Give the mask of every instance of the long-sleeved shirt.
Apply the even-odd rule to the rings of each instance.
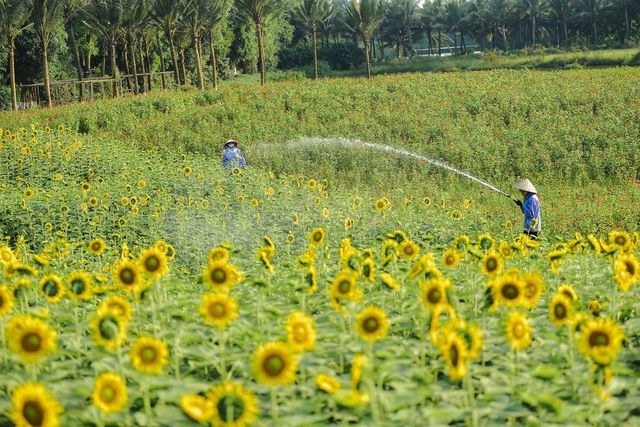
[[[226,148],[223,153],[222,160],[222,166],[226,169],[238,168],[242,168],[246,166],[246,160],[241,150],[236,147],[231,148]]]
[[[521,209],[525,217],[524,226],[524,230],[527,231],[540,232],[542,219],[541,221],[540,203],[538,198],[535,193],[527,193],[527,194],[521,207]]]

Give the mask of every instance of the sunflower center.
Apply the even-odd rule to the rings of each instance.
[[[626,263],[625,261],[625,265],[626,271],[630,274],[628,275],[634,276],[635,272],[635,267],[633,263],[627,261]]]
[[[410,246],[406,246],[404,249],[404,252],[405,254],[410,256],[411,255],[414,253],[414,249]]]
[[[624,236],[617,236],[615,240],[616,244],[622,246],[624,246],[626,242],[626,240]]]
[[[303,325],[299,324],[294,327],[293,332],[294,337],[296,342],[302,342],[306,341],[307,337],[307,331],[305,327]]]
[[[145,267],[147,271],[152,272],[157,271],[160,266],[160,260],[155,256],[149,256],[145,261]]]
[[[239,397],[235,395],[223,395],[220,399],[217,405],[217,408],[220,419],[225,423],[233,423],[242,417],[244,410],[244,404],[243,400]]]
[[[212,317],[217,318],[222,318],[224,317],[226,313],[226,309],[225,305],[219,302],[218,302],[211,304],[209,307],[209,312]]]
[[[156,360],[157,356],[157,353],[155,349],[151,347],[144,347],[140,352],[140,356],[143,362],[148,364],[152,363]]]
[[[135,281],[135,274],[132,269],[128,268],[125,268],[119,273],[119,277],[122,282],[126,285],[132,285]]]
[[[427,295],[427,299],[430,303],[435,304],[439,303],[441,299],[441,293],[437,288],[433,288],[428,291]]]
[[[609,336],[603,332],[601,331],[595,331],[590,334],[589,339],[589,343],[591,347],[598,346],[607,346],[609,343]]]
[[[226,272],[219,268],[217,268],[213,270],[211,274],[211,278],[214,283],[221,284],[225,282],[227,277]]]
[[[340,293],[345,294],[349,292],[351,286],[349,281],[342,281],[338,286]]]
[[[33,426],[42,426],[44,421],[44,411],[41,405],[38,401],[30,401],[32,400],[26,402],[23,406],[22,414],[29,424]]]
[[[452,366],[457,367],[459,363],[459,352],[458,348],[456,344],[452,344],[450,348],[450,359]]]
[[[115,389],[110,385],[106,385],[101,389],[100,396],[101,400],[105,402],[110,403],[114,401],[117,393]]]
[[[448,255],[445,261],[447,265],[453,265],[455,262],[455,257],[452,255]]]
[[[490,258],[486,261],[486,265],[487,271],[491,272],[496,270],[498,265],[497,260],[494,258]]]
[[[492,245],[492,243],[490,239],[482,239],[480,246],[484,249],[489,249]]]
[[[371,269],[369,265],[365,265],[363,268],[363,273],[365,277],[369,277],[371,273]]]
[[[518,339],[522,339],[525,335],[526,329],[523,323],[521,322],[517,322],[513,325],[512,330],[513,336]]]
[[[46,296],[51,297],[53,297],[58,294],[59,288],[56,282],[52,280],[48,280],[43,286],[43,290]]]
[[[379,322],[376,318],[370,317],[366,319],[365,320],[362,324],[363,329],[368,333],[372,333],[376,332],[379,328]]]
[[[0,293],[0,308],[1,310],[4,305],[5,305],[5,301],[2,295]]]
[[[71,284],[71,289],[73,293],[77,295],[81,295],[85,290],[86,289],[86,285],[84,281],[80,279],[74,279]]]
[[[502,294],[504,298],[511,300],[515,299],[518,297],[519,291],[517,287],[512,284],[508,284],[502,287]]]
[[[567,314],[567,310],[565,306],[562,304],[556,304],[554,308],[554,314],[556,318],[561,319],[565,318]]]
[[[99,325],[99,332],[101,337],[107,340],[111,340],[115,338],[118,332],[119,327],[118,322],[113,316],[107,316],[100,320]]]
[[[265,372],[269,375],[274,377],[279,375],[283,371],[285,367],[285,363],[282,357],[276,354],[272,354],[265,358],[263,366]]]
[[[102,247],[100,243],[98,242],[94,242],[92,245],[92,250],[96,252],[100,251]]]
[[[314,233],[313,237],[314,241],[318,242],[322,240],[322,233],[318,231]]]
[[[562,292],[569,300],[573,300],[574,299],[573,295],[570,291],[566,290]]]
[[[31,332],[26,334],[22,337],[21,344],[23,349],[27,352],[37,352],[41,347],[42,340],[39,334]]]

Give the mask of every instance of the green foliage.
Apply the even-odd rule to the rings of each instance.
[[[354,69],[360,66],[364,63],[364,55],[362,49],[352,43],[339,43],[318,47],[318,59],[326,62],[332,70],[347,70]],[[279,54],[278,68],[285,69],[304,67],[312,63],[313,54],[310,46],[297,46],[283,49]]]

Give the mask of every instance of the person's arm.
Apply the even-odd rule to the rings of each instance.
[[[239,149],[240,153],[240,164],[242,167],[246,167],[246,158],[242,151],[240,150]]]

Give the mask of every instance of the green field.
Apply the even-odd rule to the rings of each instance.
[[[411,425],[636,425],[638,418],[640,320],[638,316],[640,201],[640,69],[626,68],[560,71],[517,71],[379,76],[371,80],[345,79],[278,83],[263,87],[231,83],[214,92],[179,91],[13,114],[0,113],[0,234],[6,237],[0,245],[0,426],[24,419],[46,425],[197,425],[195,418],[218,425]],[[354,140],[390,145],[444,161],[510,192],[515,179],[526,176],[537,186],[542,204],[543,232],[539,242],[521,238],[522,214],[512,201],[482,186],[412,158],[359,146]],[[235,137],[248,158],[249,168],[229,174],[220,167],[221,144]],[[41,384],[47,391],[22,387],[29,382]]]

